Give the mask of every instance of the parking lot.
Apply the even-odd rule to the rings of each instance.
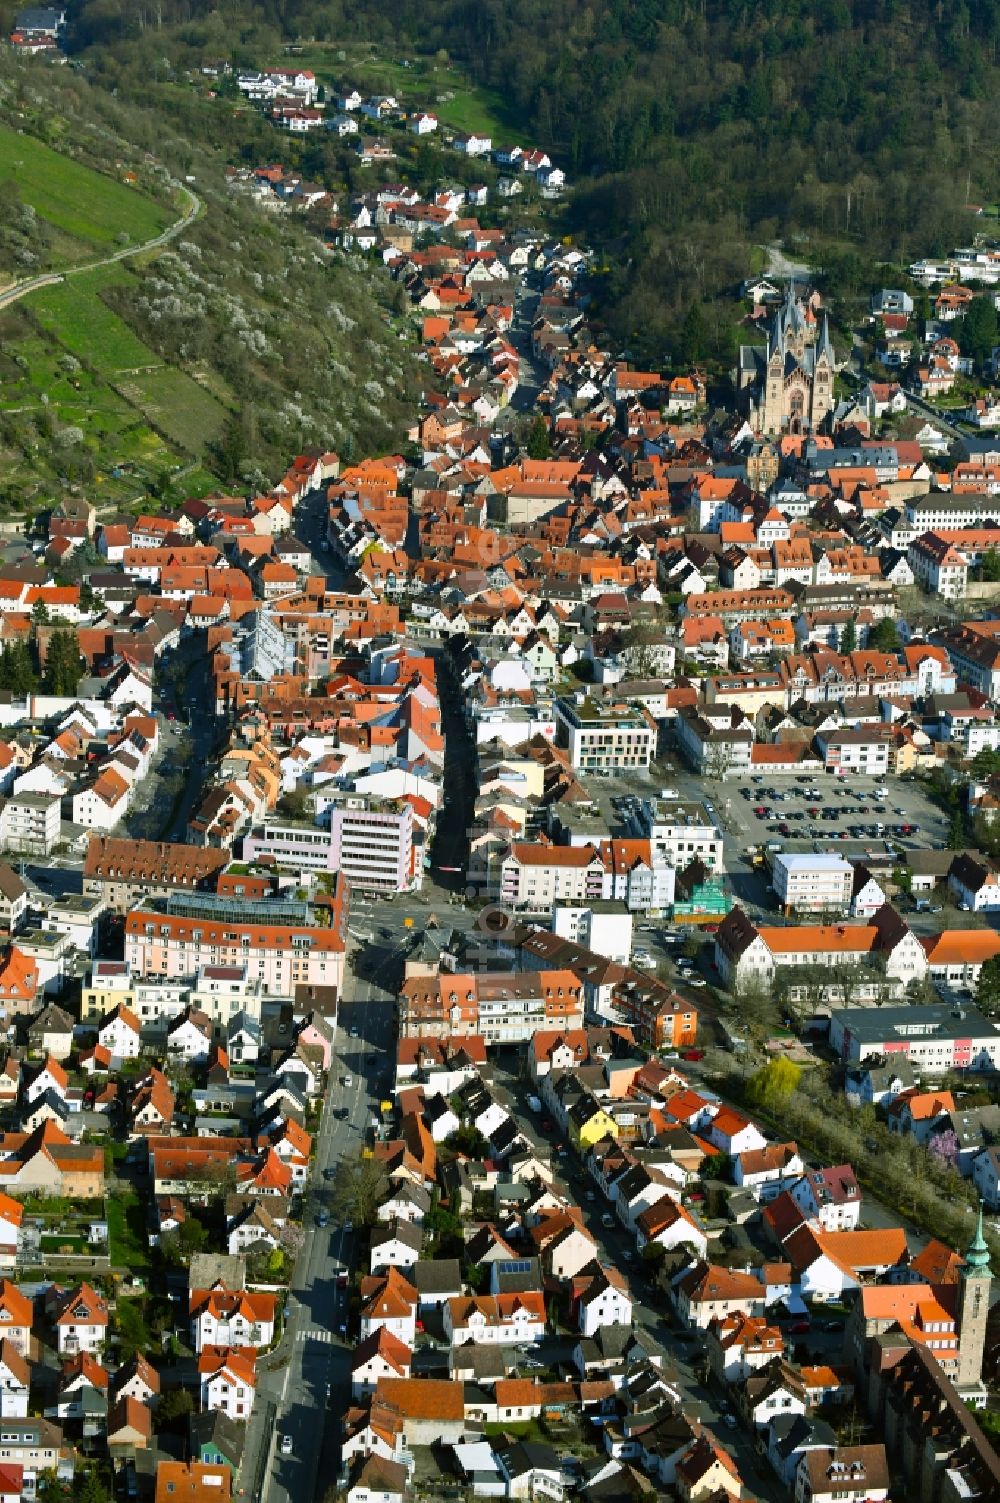
[[[751,846],[779,844],[788,851],[836,851],[847,857],[883,855],[899,848],[915,849],[941,846],[948,834],[948,819],[928,799],[920,783],[860,776],[836,777],[806,775],[784,781],[757,775],[725,787],[725,794],[715,800],[724,824]]]

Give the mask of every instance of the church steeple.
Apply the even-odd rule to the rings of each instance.
[[[780,309],[774,313],[769,333],[767,348],[767,357],[769,361],[777,356],[784,358],[784,334],[782,313]]]
[[[990,1253],[983,1232],[983,1208],[980,1202],[976,1233],[966,1253],[963,1273],[964,1277],[980,1277],[991,1278]]]
[[[958,1306],[959,1363],[955,1381],[959,1390],[976,1391],[981,1386],[987,1322],[990,1309],[992,1277],[990,1253],[983,1234],[983,1210],[980,1202],[976,1231],[966,1252],[960,1275]]]
[[[825,355],[832,369],[834,362],[834,357],[832,345],[830,339],[828,314],[824,312],[821,334],[817,348],[817,359]]]

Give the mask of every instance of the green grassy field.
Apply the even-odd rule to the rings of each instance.
[[[219,435],[227,414],[221,403],[182,370],[171,367],[164,367],[158,370],[129,377],[116,385],[118,392],[141,413],[174,444],[192,454],[197,454]]]
[[[0,127],[0,184],[12,183],[23,202],[32,206],[41,218],[59,232],[56,264],[72,264],[114,245],[119,234],[126,233],[134,244],[159,235],[174,217],[169,207],[157,204],[138,189],[88,168],[55,151],[31,136],[23,135],[7,127]]]
[[[140,367],[161,366],[159,359],[97,295],[107,286],[121,284],[129,280],[129,272],[119,263],[83,273],[55,286],[45,287],[30,297],[30,308],[44,329],[50,332],[72,354],[87,361],[103,373],[111,374]]]

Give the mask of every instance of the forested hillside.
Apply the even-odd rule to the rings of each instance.
[[[275,37],[373,38],[391,55],[405,48],[446,51],[478,80],[507,94],[532,138],[549,146],[580,185],[572,209],[581,232],[624,249],[598,298],[620,333],[669,334],[693,293],[705,296],[747,271],[753,245],[781,234],[807,258],[830,264],[850,282],[865,275],[850,256],[902,258],[941,250],[969,230],[965,202],[992,203],[997,195],[1000,0],[569,0],[291,0],[211,13],[203,28],[236,48],[258,27]],[[153,11],[141,1],[85,0],[75,28],[80,46],[176,19],[194,42],[203,0],[162,0]],[[717,321],[714,336],[724,343],[732,332]]]

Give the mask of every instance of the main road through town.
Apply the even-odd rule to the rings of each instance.
[[[350,1348],[340,1330],[347,1322],[347,1293],[337,1288],[337,1272],[354,1263],[353,1234],[341,1225],[318,1226],[317,1215],[332,1202],[338,1166],[359,1152],[394,1063],[394,979],[398,974],[398,955],[387,955],[384,970],[377,969],[364,980],[347,973],[320,1127],[316,1135],[314,1167],[304,1206],[304,1240],[296,1264],[282,1337],[274,1353],[261,1359],[257,1399],[247,1434],[241,1477],[242,1494],[254,1503],[307,1503],[314,1497],[322,1499],[335,1480],[341,1418],[350,1400]],[[291,1454],[282,1454],[281,1440],[290,1436]]]

